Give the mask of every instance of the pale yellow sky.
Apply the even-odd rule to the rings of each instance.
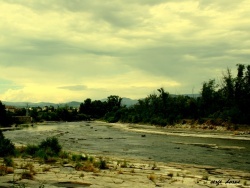
[[[119,0],[100,1],[94,0],[90,1],[70,0],[1,0],[0,8],[0,101],[55,102],[82,101],[87,98],[96,99],[103,99],[110,95],[116,95],[136,99],[145,97],[160,87],[164,87],[166,91],[176,94],[199,93],[203,82],[213,78],[219,78],[223,70],[229,67],[234,71],[236,63],[249,64],[250,50],[250,0],[222,0],[218,1],[210,0],[129,0],[125,1]]]

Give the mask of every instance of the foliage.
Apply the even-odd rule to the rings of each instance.
[[[33,156],[38,152],[39,148],[37,145],[28,145],[25,150],[26,154]]]
[[[99,168],[100,169],[108,169],[107,161],[102,158],[100,158],[100,159],[96,164],[95,162],[95,166]]]
[[[15,155],[15,149],[14,145],[10,140],[5,138],[1,130],[0,132],[0,157],[3,157]]]
[[[9,167],[13,167],[14,166],[14,162],[12,158],[10,157],[4,157],[4,161],[3,161],[5,165]]]
[[[62,148],[58,141],[58,139],[54,137],[49,137],[44,140],[38,145],[29,145],[25,148],[24,149],[23,154],[26,154],[43,159],[47,162],[55,161],[53,157],[56,157],[60,155],[63,157],[68,156],[66,153],[61,153],[61,150]]]
[[[38,147],[43,150],[47,152],[46,153],[50,156],[58,156],[62,148],[58,141],[59,140],[55,137],[49,137],[47,138],[40,143]]]
[[[6,112],[5,108],[5,104],[4,106],[0,100],[0,128],[1,126],[6,127],[11,125],[13,120],[8,112]]]
[[[136,104],[130,107],[122,106],[122,98],[116,95],[112,95],[108,96],[106,101],[94,100],[94,101],[89,98],[85,99],[83,103],[81,103],[78,110],[74,108],[66,106],[55,108],[51,106],[43,110],[38,107],[29,113],[35,121],[88,121],[94,119],[101,119],[111,123],[119,122],[138,123],[143,123],[163,126],[172,125],[182,122],[187,119],[191,119],[199,123],[201,119],[210,118],[211,120],[220,119],[225,122],[243,124],[250,124],[250,65],[237,64],[237,74],[235,78],[230,69],[226,69],[219,81],[212,79],[203,82],[199,97],[179,95],[172,95],[162,88],[157,89],[156,93],[149,94],[147,97],[138,100]],[[6,113],[4,105],[0,101],[0,125],[7,126],[11,121],[11,120]],[[24,114],[25,109],[21,109],[16,113]]]

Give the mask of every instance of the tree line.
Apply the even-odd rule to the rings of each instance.
[[[78,110],[67,107],[68,106],[62,107],[54,108],[44,112],[31,111],[30,114],[35,121],[76,121],[96,119],[101,119],[110,122],[144,123],[164,126],[182,122],[186,120],[192,120],[201,123],[209,119],[215,123],[227,122],[237,124],[250,124],[250,65],[237,64],[237,74],[234,78],[229,68],[223,74],[220,80],[211,79],[202,83],[202,86],[199,97],[195,97],[180,95],[172,95],[164,90],[164,88],[159,88],[156,93],[150,94],[143,99],[138,100],[136,104],[128,107],[122,104],[122,98],[116,95],[109,96],[106,101],[94,100],[93,102],[89,97],[81,103]],[[4,106],[0,101],[0,125],[7,125],[11,118],[11,114],[5,114]]]

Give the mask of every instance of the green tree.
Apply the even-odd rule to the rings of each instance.
[[[5,126],[3,127],[8,126],[10,125],[12,121],[11,122],[11,118],[7,113],[5,107],[5,106],[0,100],[0,126]]]
[[[110,95],[107,99],[107,109],[109,112],[113,110],[114,109],[118,109],[122,106],[121,105],[122,98],[116,95]]]

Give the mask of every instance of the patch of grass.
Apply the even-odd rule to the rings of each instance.
[[[47,138],[40,143],[38,147],[41,149],[45,150],[48,155],[51,156],[58,156],[62,148],[58,141],[59,140],[55,137],[49,137]]]
[[[79,176],[79,178],[83,178],[85,176],[82,172]]]
[[[25,153],[29,155],[33,156],[39,151],[39,147],[36,145],[28,145],[25,149]]]
[[[2,176],[6,175],[6,169],[7,167],[3,165],[1,165],[0,168],[0,176]]]
[[[62,151],[59,153],[59,157],[63,159],[68,159],[70,155],[69,154],[69,153],[65,151]]]
[[[28,169],[30,173],[32,173],[34,176],[36,173],[36,172],[34,168],[34,165],[32,163],[28,163],[24,165],[24,169]]]
[[[107,164],[106,160],[102,159],[104,158],[99,158],[101,159],[96,163],[95,164],[97,168],[102,169],[109,169],[108,165]]]
[[[43,167],[42,170],[43,172],[47,172],[50,171],[51,168],[49,167]]]
[[[33,180],[34,178],[33,173],[32,173],[28,171],[25,171],[21,173],[21,179],[26,179]]]
[[[91,162],[94,163],[95,159],[93,156],[91,156],[87,159]]]
[[[173,173],[174,172],[171,172],[166,175],[171,178],[174,176]]]
[[[156,175],[155,174],[151,174],[147,176],[149,180],[150,180],[155,183],[156,183]]]
[[[124,160],[122,164],[121,165],[122,168],[127,168],[128,166],[127,161]]]
[[[91,172],[95,172],[99,171],[95,168],[94,164],[88,161],[87,161],[83,163],[78,162],[75,167],[76,170],[81,171]]]
[[[57,158],[55,157],[48,157],[45,161],[45,163],[56,163],[57,162]]]
[[[116,173],[120,174],[123,174],[123,171],[121,169]]]
[[[48,151],[42,150],[44,149],[40,149],[35,153],[34,157],[37,157],[46,161],[47,160],[49,156],[47,152]]]
[[[157,169],[157,165],[154,161],[154,163],[151,169],[153,170],[157,170],[158,168]]]
[[[202,178],[202,180],[208,180],[208,176],[207,175],[203,175]]]
[[[82,154],[74,154],[71,156],[71,160],[72,160],[76,162],[81,161],[85,161],[89,160],[89,159],[88,155]]]
[[[14,162],[12,158],[10,157],[4,157],[3,162],[6,166],[11,167],[15,166],[14,165]]]

